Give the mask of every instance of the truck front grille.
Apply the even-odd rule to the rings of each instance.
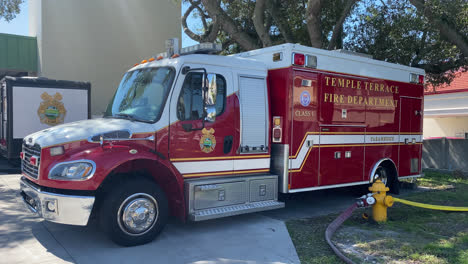
[[[32,145],[34,146],[29,146],[23,142],[23,148],[24,158],[22,161],[22,171],[29,176],[33,178],[38,179],[39,175],[40,157],[41,155],[41,148],[38,144]],[[38,157],[38,166],[31,165],[30,163],[30,159],[33,155]]]

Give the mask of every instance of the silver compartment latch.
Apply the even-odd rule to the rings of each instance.
[[[259,196],[266,196],[266,184],[262,184],[260,185],[259,186]]]
[[[219,190],[218,193],[218,201],[225,201],[225,190],[223,189],[221,190]]]

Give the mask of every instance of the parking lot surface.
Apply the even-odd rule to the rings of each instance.
[[[151,243],[136,247],[124,248],[116,245],[107,238],[99,229],[98,225],[94,224],[84,227],[61,225],[44,221],[36,217],[25,208],[18,193],[20,174],[0,174],[0,263],[119,263],[195,263],[200,264],[223,263],[299,263],[298,257],[285,225],[283,221],[259,214],[253,214],[201,222],[184,224],[174,220],[170,223],[156,240]]]

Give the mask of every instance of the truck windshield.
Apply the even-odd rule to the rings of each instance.
[[[128,72],[124,76],[112,100],[106,109],[105,117],[122,118],[138,121],[147,122],[155,122],[159,119],[175,75],[175,69],[168,67],[159,67],[157,68],[146,68]]]

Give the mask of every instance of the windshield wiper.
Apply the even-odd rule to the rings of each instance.
[[[129,120],[133,122],[134,121],[142,122],[146,123],[150,123],[151,121],[149,120],[138,118],[131,114],[121,113],[117,113],[113,115],[108,117],[115,118],[124,118]]]

